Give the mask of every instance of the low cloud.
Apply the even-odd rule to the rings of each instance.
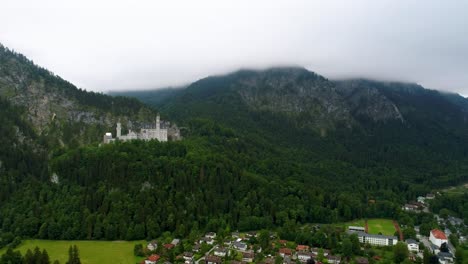
[[[31,59],[80,87],[93,91],[148,89],[188,83],[203,77],[247,67],[261,68],[281,64],[301,65],[329,78],[365,77],[370,78],[416,82],[430,88],[468,94],[468,20],[466,16],[468,2],[455,0],[441,1],[422,0],[408,1],[332,1],[263,1],[238,0],[234,1],[75,1],[29,1],[7,0],[2,6],[2,14],[0,18],[0,40],[3,44],[24,54]]]

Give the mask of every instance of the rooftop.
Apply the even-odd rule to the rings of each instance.
[[[438,229],[434,229],[430,231],[435,238],[440,239],[447,240],[447,238],[444,232]]]

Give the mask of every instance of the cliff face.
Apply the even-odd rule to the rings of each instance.
[[[113,97],[97,93],[89,92],[80,89],[50,72],[38,66],[20,54],[11,51],[0,45],[0,96],[14,105],[24,109],[21,115],[24,120],[31,124],[35,132],[47,142],[53,145],[64,145],[88,143],[100,141],[104,132],[115,130],[115,124],[119,119],[126,127],[137,126],[141,123],[149,122],[154,119],[156,112],[135,99],[120,97]]]

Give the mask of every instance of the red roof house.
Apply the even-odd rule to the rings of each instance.
[[[297,245],[296,250],[297,251],[308,251],[310,247],[307,245]]]
[[[173,244],[164,244],[164,246],[163,244],[164,248],[169,249],[171,249],[175,247],[175,245]]]
[[[153,254],[149,256],[145,262],[147,264],[152,264],[157,263],[157,262],[160,258],[160,256],[156,254]]]
[[[435,245],[439,247],[444,243],[446,243],[448,242],[447,237],[444,232],[438,229],[433,229],[432,231],[431,229],[429,240]]]
[[[292,254],[292,250],[288,248],[283,248],[279,249],[279,252],[282,257],[284,257],[286,255],[291,256]]]

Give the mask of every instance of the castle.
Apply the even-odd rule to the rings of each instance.
[[[168,141],[168,128],[161,128],[161,123],[159,114],[157,115],[155,125],[155,127],[146,128],[142,128],[139,132],[135,132],[130,129],[128,135],[122,135],[121,130],[121,123],[119,122],[117,123],[116,132],[116,136],[114,139],[111,132],[105,133],[103,142],[106,144],[114,141],[117,139],[121,141],[127,141],[137,139],[143,140],[147,140],[156,139],[161,142],[165,142]]]

